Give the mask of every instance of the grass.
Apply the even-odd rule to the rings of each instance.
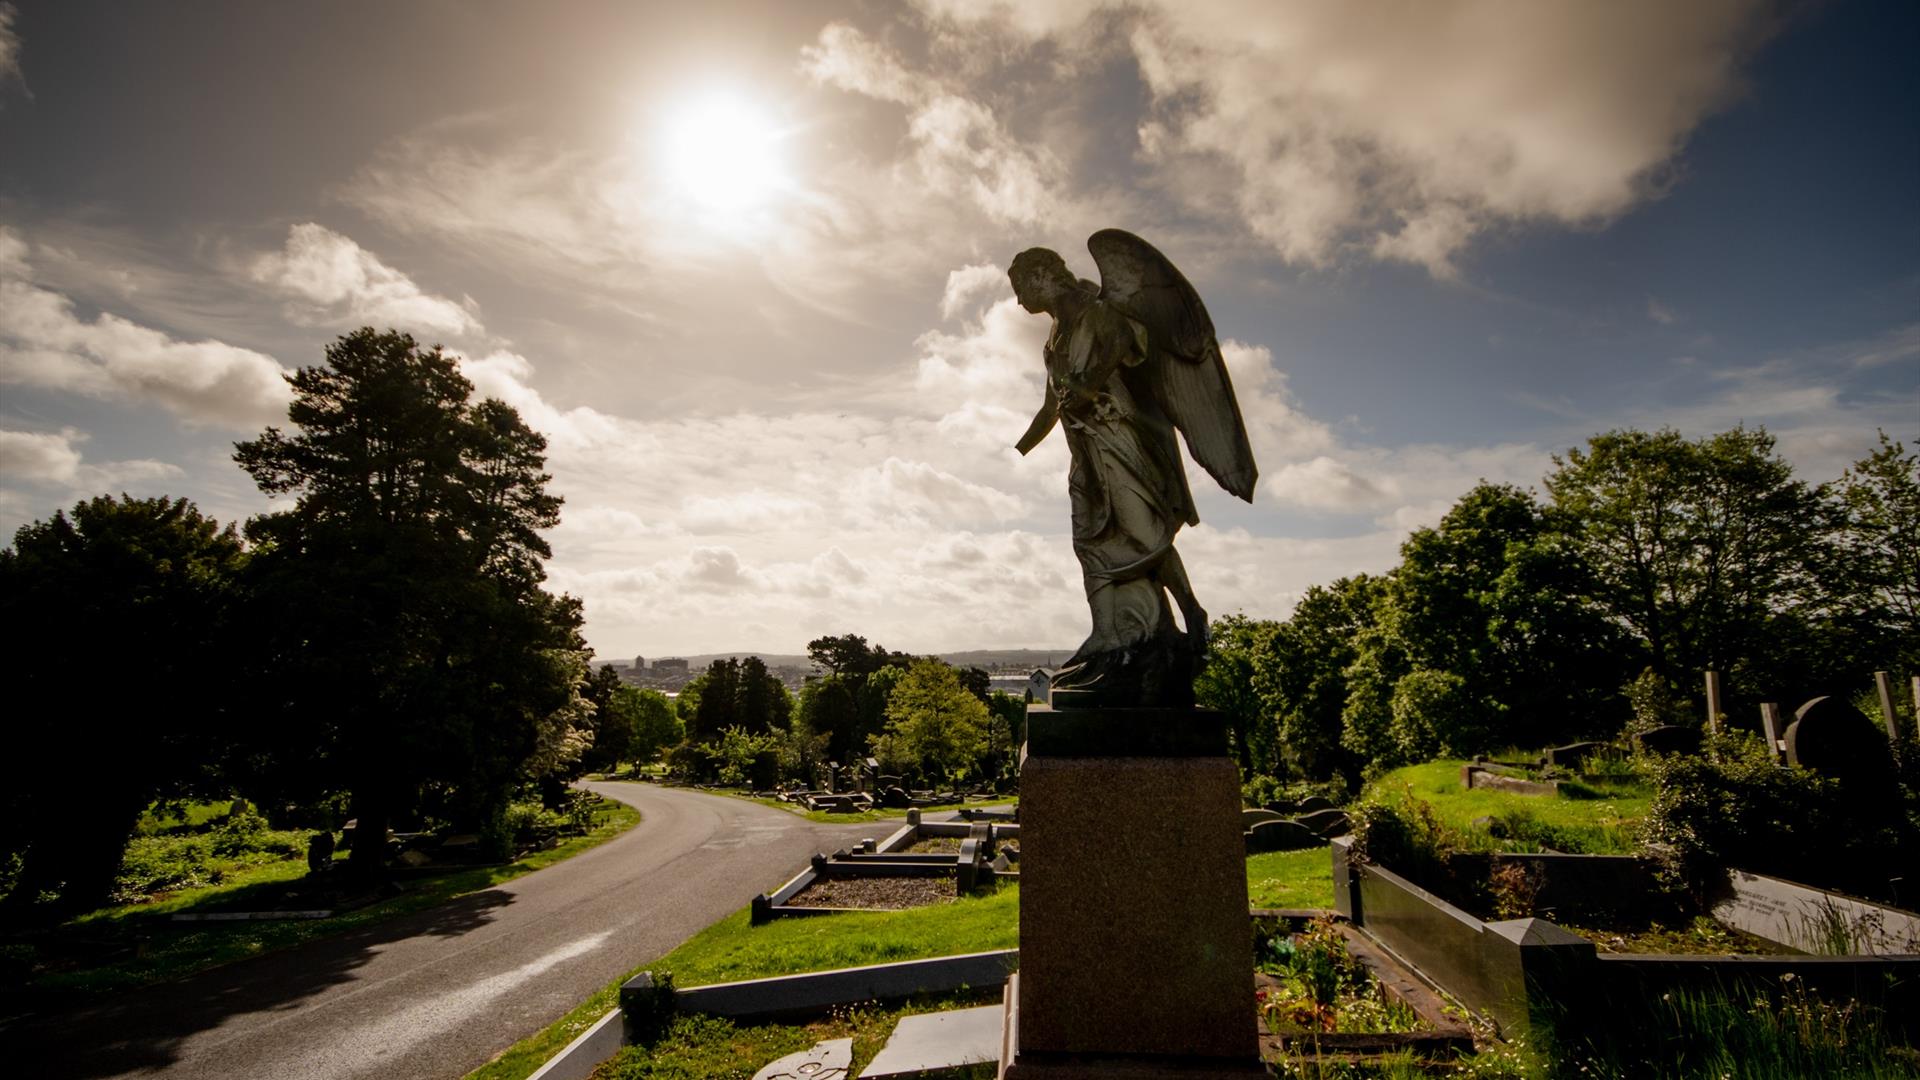
[[[806,810],[791,802],[756,796],[741,791],[716,789],[701,789],[707,793],[724,795],[773,807],[822,823],[851,823],[885,821],[904,822],[906,810],[901,809],[874,809],[846,813]],[[997,799],[940,804],[921,808],[921,814],[928,815],[958,810],[1018,805],[1017,795]]]
[[[431,908],[460,896],[490,888],[571,857],[608,840],[639,822],[639,811],[609,799],[596,809],[593,830],[507,865],[470,868],[444,875],[410,880],[403,894],[367,907],[318,920],[206,923],[172,923],[167,916],[213,908],[244,910],[246,897],[277,892],[276,885],[305,875],[304,858],[281,861],[233,875],[219,885],[183,890],[151,902],[110,906],[82,915],[48,932],[46,940],[55,946],[81,944],[92,949],[121,953],[116,958],[91,966],[37,973],[26,984],[36,997],[95,995],[183,977],[199,971]]]
[[[663,1036],[647,1046],[628,1046],[594,1073],[595,1080],[703,1080],[720,1077],[745,1079],[780,1056],[809,1049],[824,1039],[853,1038],[852,1065],[846,1075],[855,1077],[878,1052],[900,1018],[915,1014],[988,1003],[999,998],[998,988],[988,994],[966,993],[923,998],[895,1007],[857,1007],[805,1025],[741,1025],[719,1018],[696,1016],[678,1017]],[[997,1063],[983,1063],[959,1075],[989,1079],[997,1073]]]
[[[1301,850],[1255,854],[1246,860],[1251,907],[1256,908],[1332,908],[1334,899],[1331,875],[1331,857],[1328,848],[1311,848]]]
[[[1466,789],[1459,776],[1465,761],[1439,760],[1389,771],[1369,785],[1368,795],[1396,799],[1400,791],[1410,791],[1414,797],[1430,804],[1442,823],[1458,831],[1485,831],[1475,820],[1485,817],[1516,825],[1523,838],[1508,847],[1519,849],[1539,846],[1524,839],[1528,834],[1551,836],[1556,848],[1594,854],[1630,854],[1636,849],[1637,831],[1651,809],[1652,785],[1634,782],[1588,781],[1583,785],[1600,797],[1530,796],[1482,788]]]
[[[608,984],[547,1028],[518,1043],[470,1075],[470,1080],[522,1080],[618,1003],[618,986],[640,970],[671,972],[681,987],[1005,948],[1018,947],[1018,886],[1009,884],[989,896],[965,898],[949,905],[884,913],[856,913],[800,919],[785,919],[752,928],[746,908],[708,927],[669,954]],[[1331,858],[1326,848],[1256,855],[1247,860],[1250,894],[1258,907],[1331,907]],[[771,1054],[740,1074],[746,1076],[779,1054]],[[668,1072],[653,1075],[706,1075]]]
[[[519,1080],[526,1077],[617,1003],[619,985],[641,970],[670,973],[679,987],[1018,947],[1018,885],[1004,885],[991,895],[965,898],[951,904],[886,913],[857,913],[798,919],[782,919],[754,928],[744,908],[707,928],[665,956],[611,982],[546,1029],[518,1043],[469,1076],[474,1080]],[[784,1051],[775,1051],[738,1075],[745,1077]],[[669,1071],[650,1074],[665,1076],[725,1075]],[[619,1074],[645,1077],[645,1071]]]

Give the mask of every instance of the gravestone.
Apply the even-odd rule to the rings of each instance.
[[[1874,782],[1886,780],[1890,770],[1890,750],[1885,736],[1872,721],[1850,704],[1836,697],[1822,696],[1809,700],[1798,709],[1785,734],[1787,760],[1791,763],[1840,778]]]
[[[1276,811],[1267,809],[1248,809],[1242,811],[1241,816],[1243,828],[1250,828],[1263,822],[1285,820],[1286,815]]]
[[[1323,846],[1327,841],[1307,826],[1295,820],[1289,819],[1259,823],[1245,833],[1245,851],[1249,854],[1295,850]]]
[[[1701,732],[1697,729],[1675,725],[1663,725],[1640,733],[1633,738],[1642,753],[1659,754],[1689,754],[1698,753],[1701,743]]]
[[[852,1064],[852,1038],[823,1041],[811,1049],[787,1055],[769,1064],[754,1074],[753,1080],[846,1080]]]
[[[1334,804],[1322,796],[1313,795],[1300,800],[1293,807],[1295,814],[1306,814],[1329,809],[1335,809]]]
[[[1571,743],[1565,746],[1551,748],[1547,751],[1546,760],[1548,764],[1568,768],[1577,768],[1588,756],[1607,747],[1604,743],[1592,741]]]
[[[1293,820],[1321,837],[1328,838],[1346,835],[1350,830],[1350,820],[1345,811],[1332,808],[1298,816]]]
[[[911,796],[901,787],[896,784],[887,787],[881,792],[880,801],[881,806],[892,809],[903,809],[911,806]]]

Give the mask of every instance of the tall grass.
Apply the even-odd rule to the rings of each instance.
[[[1553,1053],[1561,1075],[1608,1077],[1709,1077],[1727,1080],[1799,1080],[1816,1077],[1851,1080],[1875,1080],[1920,1077],[1920,1054],[1889,1039],[1884,1011],[1859,1001],[1830,1002],[1814,996],[1787,975],[1778,990],[1677,989],[1641,1002],[1610,1000],[1611,1013],[1598,1025],[1591,1016],[1579,1018],[1595,1034],[1558,1041]],[[1569,1016],[1562,1021],[1561,1031],[1577,1026]]]

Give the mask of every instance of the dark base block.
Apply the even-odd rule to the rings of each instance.
[[[1005,994],[1006,1015],[999,1075],[1000,1080],[1100,1080],[1104,1078],[1178,1078],[1182,1080],[1246,1080],[1271,1076],[1257,1056],[1244,1059],[1198,1058],[1169,1055],[1141,1055],[1018,1051],[1018,973],[1010,977]]]
[[[1162,740],[1155,729],[1198,735],[1219,720],[1190,710],[1106,710],[1044,713],[1030,713],[1030,738],[1022,769],[1021,967],[1014,1007],[1018,1020],[1003,1060],[1015,1068],[1061,1070],[1088,1067],[1087,1075],[1245,1075],[1259,1060],[1238,770],[1227,756],[1200,755],[1183,737],[1157,755],[1143,750]]]

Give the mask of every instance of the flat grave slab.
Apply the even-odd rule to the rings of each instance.
[[[1000,1056],[1004,1007],[996,1004],[973,1008],[903,1017],[882,1049],[860,1074],[860,1080],[899,1077],[918,1077],[925,1074],[998,1060]]]

